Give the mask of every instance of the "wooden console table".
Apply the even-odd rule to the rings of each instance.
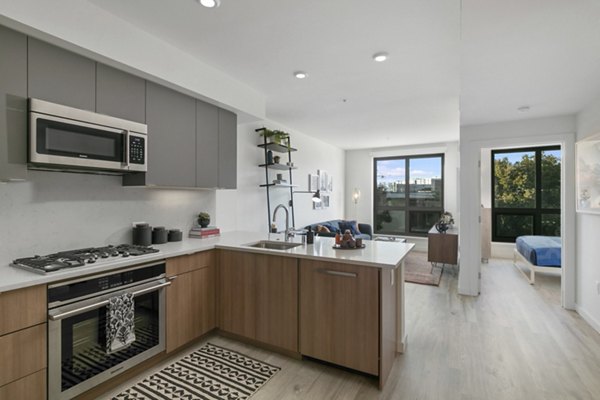
[[[439,233],[434,225],[428,232],[428,261],[434,263],[439,263],[457,265],[458,263],[458,229],[453,227],[447,230],[446,233]]]

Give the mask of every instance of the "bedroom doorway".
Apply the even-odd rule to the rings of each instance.
[[[519,239],[518,247],[526,256],[522,256],[515,251],[517,237],[526,236],[533,236],[532,245],[539,243],[541,237],[548,237],[548,242],[557,241],[564,248],[563,232],[564,208],[563,198],[565,194],[563,164],[564,158],[563,147],[560,143],[550,144],[538,144],[531,145],[492,147],[481,148],[480,160],[481,172],[481,216],[480,233],[482,262],[486,262],[491,258],[495,260],[510,260],[500,264],[505,266],[517,263],[513,269],[522,273],[524,278],[533,284],[536,272],[543,271],[543,275],[538,274],[538,290],[542,284],[546,291],[554,292],[554,296],[566,308],[564,277],[560,249],[555,250],[553,259],[539,261],[543,268],[533,268],[528,264],[529,260],[536,262],[535,250],[524,251],[523,239]],[[560,284],[556,279],[553,275],[560,275]]]

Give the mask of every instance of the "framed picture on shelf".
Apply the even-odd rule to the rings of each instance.
[[[580,141],[576,143],[576,188],[577,194],[576,211],[582,213],[587,213],[600,214],[600,133]]]

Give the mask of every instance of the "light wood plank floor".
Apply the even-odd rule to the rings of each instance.
[[[537,399],[600,399],[600,336],[576,313],[560,308],[560,282],[555,278],[536,275],[536,285],[532,288],[508,260],[492,260],[482,268],[482,295],[477,298],[456,295],[457,279],[450,271],[445,270],[440,288],[406,283],[406,296],[408,348],[404,355],[399,355],[387,385],[383,391],[377,391],[375,380],[314,362],[296,360],[214,335],[206,340],[282,367],[281,371],[254,396],[252,400],[273,399],[382,399],[424,400]],[[128,385],[124,385],[110,394],[115,394]]]

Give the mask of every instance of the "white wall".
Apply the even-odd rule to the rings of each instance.
[[[372,149],[352,150],[346,152],[346,188],[344,196],[346,203],[346,217],[373,225],[373,190],[374,158],[379,157],[443,153],[445,162],[444,169],[444,208],[457,218],[459,197],[458,192],[458,142],[449,142],[424,145],[406,146],[381,149]],[[427,251],[427,238],[412,238],[408,241],[415,243],[417,251]],[[359,202],[355,205],[352,199],[352,193],[356,187],[362,192]]]
[[[13,259],[63,250],[108,244],[131,243],[131,221],[145,221],[154,226],[183,229],[185,236],[199,211],[207,211],[213,216],[215,212],[215,191],[127,188],[122,186],[120,177],[110,176],[39,171],[29,171],[29,182],[0,184],[0,266]]]
[[[262,161],[263,152],[256,146],[260,141],[254,130],[263,124],[243,124],[238,127],[238,190],[196,190],[122,187],[120,177],[111,176],[38,171],[30,171],[28,182],[0,184],[0,266],[16,258],[70,249],[131,242],[131,222],[145,221],[154,226],[183,229],[185,236],[200,211],[208,211],[212,217],[211,223],[218,225],[224,231],[239,230],[264,231],[268,230],[265,189],[257,187],[264,179],[264,170],[257,167]],[[325,169],[334,178],[334,190],[331,194],[331,208],[320,211],[312,210],[312,196],[308,194],[295,194],[296,214],[296,226],[300,227],[318,221],[344,217],[344,151],[315,139],[286,129],[273,123],[267,123],[270,129],[283,129],[292,133],[292,144],[299,150],[293,154],[293,161],[299,168],[293,172],[300,190],[307,190],[307,173],[316,173],[317,168]],[[274,205],[287,201],[281,192],[272,198]],[[283,224],[284,219],[282,214],[278,223]]]
[[[561,200],[564,211],[561,215],[561,235],[563,239],[563,305],[568,308],[575,308],[575,219],[574,156],[575,116],[560,116],[553,117],[461,127],[460,154],[460,217],[461,231],[459,241],[461,260],[461,266],[459,278],[459,293],[469,295],[477,295],[480,289],[479,282],[480,262],[481,258],[479,216],[481,201],[481,173],[478,165],[484,148],[516,147],[530,145],[560,144],[562,148],[562,189]]]
[[[599,240],[600,215],[596,215],[577,213],[577,310],[596,330],[600,331],[600,295],[595,287],[600,279],[600,270],[599,266],[600,254]],[[589,105],[577,115],[577,141],[600,132],[600,98],[593,103]]]
[[[270,129],[279,129],[291,133],[291,146],[299,150],[292,153],[292,160],[297,168],[293,173],[293,183],[300,186],[295,190],[308,191],[308,173],[316,174],[318,168],[325,170],[333,180],[333,191],[330,195],[330,208],[322,210],[312,210],[312,195],[308,193],[299,193],[294,195],[295,227],[301,227],[324,220],[344,218],[344,185],[345,165],[344,150],[270,121],[238,125],[238,152],[237,156],[238,184],[236,190],[218,190],[216,195],[217,219],[223,231],[234,230],[259,231],[266,232],[269,228],[267,210],[266,190],[258,186],[265,181],[264,169],[257,166],[264,162],[264,152],[256,146],[263,140],[254,129],[265,126]],[[289,197],[289,189],[271,189],[271,214],[277,204],[282,203],[286,205]],[[278,217],[279,228],[284,229],[284,216],[282,212]],[[274,179],[277,172],[283,172],[284,178],[288,175],[286,171],[271,171],[270,180]],[[280,154],[283,162],[287,161],[287,154]]]

